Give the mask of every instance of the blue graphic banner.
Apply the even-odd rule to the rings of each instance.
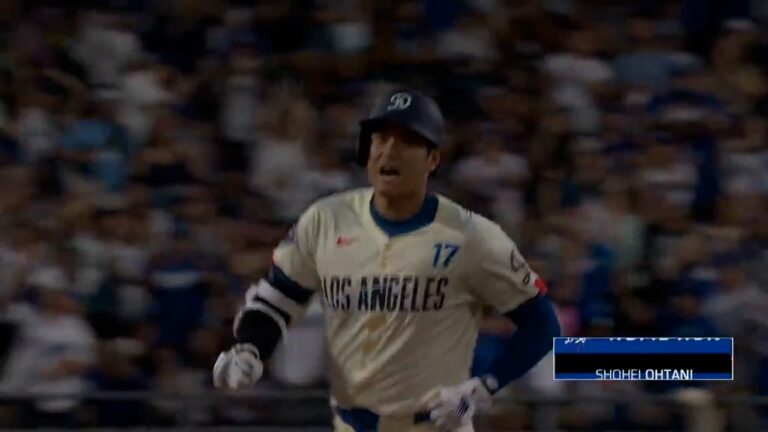
[[[673,381],[733,380],[733,359],[734,343],[733,338],[573,338],[561,337],[554,340],[553,372],[555,380]]]
[[[603,353],[620,354],[664,354],[668,353],[673,354],[701,353],[716,354],[733,354],[733,338],[606,338],[579,338],[559,337],[554,339],[554,354],[568,353],[575,354],[599,354]]]

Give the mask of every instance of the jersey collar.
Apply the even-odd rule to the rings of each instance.
[[[410,233],[430,224],[434,221],[437,212],[439,200],[434,194],[427,194],[421,208],[415,215],[408,219],[399,221],[395,221],[387,219],[377,211],[374,205],[372,195],[369,203],[370,214],[376,225],[390,237]]]

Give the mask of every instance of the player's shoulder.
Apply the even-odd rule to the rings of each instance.
[[[319,199],[309,206],[306,213],[320,219],[329,218],[334,218],[346,214],[356,213],[369,202],[372,194],[372,190],[369,186],[365,188],[358,188],[332,194]]]
[[[479,213],[470,210],[450,199],[442,195],[438,194],[439,204],[438,216],[440,223],[449,227],[469,233],[480,227],[498,226],[498,225]]]
[[[502,228],[496,223],[483,215],[470,210],[464,207],[452,200],[442,195],[438,195],[440,202],[438,214],[439,222],[448,229],[459,231],[469,240],[475,239],[482,240],[483,237],[494,236],[506,236]]]

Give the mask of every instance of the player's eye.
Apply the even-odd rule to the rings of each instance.
[[[400,141],[397,136],[389,133],[383,132],[376,132],[372,134],[372,144],[380,146],[384,145],[393,137],[396,144]]]

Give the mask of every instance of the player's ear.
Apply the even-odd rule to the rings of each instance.
[[[429,148],[427,157],[429,161],[427,161],[430,173],[435,171],[439,165],[440,161],[440,151],[435,148]]]

